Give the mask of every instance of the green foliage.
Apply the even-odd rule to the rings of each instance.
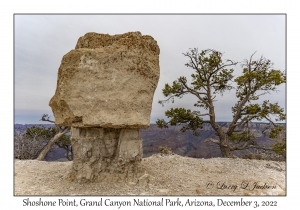
[[[245,141],[254,140],[255,138],[253,134],[246,131],[243,131],[239,133],[232,133],[231,137],[230,135],[230,140],[236,143],[245,142]]]
[[[246,106],[245,107],[246,114],[252,114],[250,115],[256,114],[260,112],[261,112],[261,106],[260,108],[259,104],[250,104]]]
[[[41,132],[42,131],[44,130],[39,129],[33,129],[31,130],[36,132],[30,132],[26,134],[26,130],[20,129],[19,129],[14,132],[14,154],[15,158],[20,159],[36,159],[39,153],[47,142],[48,140],[42,137]]]
[[[196,115],[200,113],[195,112],[191,112],[191,110],[190,109],[178,108],[174,108],[176,109],[171,108],[171,109],[166,111],[165,113],[168,118],[172,118],[171,119],[168,123],[164,120],[157,120],[156,123],[157,124],[159,128],[168,128],[168,124],[171,124],[169,125],[174,126],[178,124],[184,124],[184,125],[181,130],[183,132],[187,131],[188,130],[192,130],[196,136],[200,134],[197,131],[198,128],[202,129],[202,118]]]
[[[273,145],[272,150],[276,152],[276,153],[281,155],[286,156],[286,134],[285,127],[283,126],[277,126],[273,128],[272,128],[269,133],[269,137],[275,139],[277,139],[277,142]]]
[[[222,53],[210,49],[204,50],[199,53],[197,49],[192,49],[184,55],[190,58],[190,62],[185,64],[188,67],[190,67],[196,70],[196,74],[192,74],[192,79],[191,87],[188,87],[186,77],[181,77],[172,83],[172,85],[166,84],[162,91],[165,97],[170,97],[166,100],[160,100],[159,103],[163,104],[168,101],[174,102],[174,98],[176,97],[180,98],[184,95],[189,93],[198,96],[202,95],[201,91],[207,91],[207,86],[209,86],[213,94],[222,94],[226,90],[230,90],[233,88],[229,82],[233,77],[233,69],[227,69],[226,66],[237,65],[233,61],[227,60],[227,64],[222,61]],[[204,101],[205,99],[205,93],[203,99],[198,101],[195,106],[199,107],[208,108],[208,104]]]
[[[177,93],[182,91],[184,88],[182,84],[177,81],[174,81],[172,86],[169,86],[169,84],[165,84],[165,89],[164,87],[163,92],[164,96],[166,96],[166,97],[170,95],[171,94],[177,94]],[[185,77],[181,77],[180,76],[179,81],[185,81],[186,83],[186,79]]]
[[[62,135],[64,136],[60,137],[57,143],[58,143],[63,146],[66,146],[71,144],[70,137],[69,135]]]
[[[272,149],[273,149],[274,152],[275,150],[275,153],[285,156],[286,156],[286,139],[284,137],[284,139],[282,142],[278,142],[274,144]]]
[[[15,132],[14,138],[15,144],[15,157],[19,159],[35,159],[37,158],[39,154],[48,143],[59,131],[57,127],[49,127],[47,128],[43,126],[32,126],[32,127],[25,129],[27,130]],[[59,139],[55,144],[62,148],[66,149],[68,152],[69,145],[71,144],[69,135],[62,135]]]
[[[186,64],[186,66],[195,69],[197,74],[193,74],[191,75],[193,79],[192,83],[192,90],[206,90],[208,84],[213,90],[213,94],[222,93],[226,90],[233,89],[229,82],[233,77],[232,72],[233,74],[233,69],[225,69],[226,64],[222,60],[222,53],[214,50],[209,49],[201,51],[197,58],[192,56],[199,51],[196,49],[192,49],[190,54],[189,52],[183,55],[190,57],[191,61],[194,57],[194,61]]]
[[[161,119],[158,119],[156,122],[156,123],[158,127],[159,128],[163,129],[164,128],[168,128],[168,124],[165,120]]]
[[[27,128],[26,133],[27,136],[36,140],[45,139],[49,140],[55,136],[59,132],[57,127],[50,127],[46,128],[43,126],[31,126],[33,127]],[[58,143],[58,144],[63,145],[69,145],[71,144],[69,136],[65,135],[59,138]]]
[[[56,129],[54,128],[46,128],[43,126],[33,126],[31,127],[26,129],[26,134],[27,136],[32,138],[36,138],[36,140],[40,139],[41,138],[50,138],[54,137],[55,133],[56,133]]]
[[[271,117],[271,116],[275,116],[275,121],[284,121],[286,118],[286,114],[284,113],[284,109],[279,106],[278,103],[270,103],[269,100],[265,100],[262,104],[252,104],[250,103],[246,105],[242,108],[242,111],[239,118],[242,118],[243,116],[247,116],[249,120],[259,120],[266,119],[270,121]],[[238,111],[239,102],[238,104],[237,102],[233,108],[232,106],[232,113],[235,115]]]
[[[165,103],[169,101],[174,102],[175,97],[181,98],[186,94],[194,94],[198,99],[194,106],[206,109],[209,109],[216,94],[222,94],[226,90],[230,90],[233,88],[230,83],[233,77],[233,69],[226,68],[238,64],[230,60],[223,62],[222,57],[223,53],[210,49],[199,51],[195,48],[190,50],[191,51],[183,54],[191,60],[184,65],[197,71],[191,75],[192,79],[191,86],[188,86],[186,77],[181,77],[172,83],[172,85],[166,84],[162,91],[165,97],[169,97],[165,100],[160,100],[159,103],[163,105]],[[208,113],[204,114],[204,115],[197,111],[193,111],[180,108],[175,109],[171,109],[165,112],[166,116],[171,120],[168,122],[158,119],[156,122],[159,128],[167,128],[169,123],[170,125],[185,124],[181,131],[192,130],[196,136],[199,134],[196,130],[202,127],[203,120],[200,116],[209,115]]]
[[[259,95],[260,91],[265,91],[261,95],[268,93],[271,91],[275,91],[277,86],[281,84],[286,82],[286,77],[284,73],[279,70],[272,69],[273,63],[269,60],[268,60],[263,57],[256,61],[252,61],[252,54],[250,61],[246,60],[242,63],[243,70],[243,74],[234,80],[237,84],[237,88],[236,95],[239,100],[243,100],[249,93],[249,100],[258,100],[260,95]]]
[[[275,138],[279,138],[280,139],[285,132],[285,130],[283,126],[277,126],[275,127],[270,129],[269,137],[275,139]]]
[[[166,84],[162,91],[164,95],[168,99],[158,101],[162,105],[167,102],[174,102],[174,98],[181,98],[187,94],[195,95],[196,99],[195,107],[204,109],[206,113],[202,113],[182,108],[172,108],[164,113],[171,120],[167,121],[159,119],[156,122],[159,128],[166,128],[170,125],[173,126],[179,124],[184,124],[182,131],[192,130],[194,135],[198,135],[197,129],[202,128],[202,122],[210,123],[223,143],[218,145],[225,145],[228,138],[237,144],[246,141],[248,142],[243,148],[254,145],[255,136],[249,132],[246,128],[249,122],[256,120],[260,121],[264,119],[270,122],[272,128],[269,135],[273,137],[277,135],[276,131],[277,127],[272,120],[274,116],[276,121],[284,121],[286,118],[284,111],[277,103],[271,103],[267,99],[260,104],[252,102],[259,99],[261,96],[276,90],[277,86],[286,82],[286,77],[284,72],[272,68],[273,64],[271,61],[263,57],[255,61],[252,58],[254,53],[250,58],[241,63],[243,70],[243,74],[234,79],[232,66],[234,66],[238,63],[231,60],[222,61],[223,53],[210,49],[199,51],[196,47],[183,55],[187,57],[189,61],[184,65],[196,71],[191,74],[192,82],[188,86],[186,77],[181,77],[173,82],[172,85]],[[217,124],[214,107],[214,100],[218,95],[222,95],[225,91],[233,89],[232,81],[236,82],[236,94],[237,100],[236,104],[232,107],[233,119],[226,131],[221,129]],[[203,120],[201,116],[208,116],[209,120]],[[232,148],[241,148],[234,145]]]

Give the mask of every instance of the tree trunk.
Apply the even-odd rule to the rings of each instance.
[[[221,134],[219,135],[220,141],[220,148],[222,156],[222,157],[229,158],[234,158],[234,156],[231,152],[229,145],[229,139],[227,135],[225,134]]]
[[[36,160],[43,161],[45,157],[55,143],[55,142],[59,140],[60,137],[64,135],[64,134],[68,132],[69,129],[67,129],[62,132],[60,132],[53,137],[42,150],[38,156]]]
[[[229,147],[222,145],[220,145],[220,149],[221,151],[222,157],[229,158],[234,158],[234,156],[231,152]]]

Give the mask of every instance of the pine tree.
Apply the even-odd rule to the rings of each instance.
[[[172,83],[172,85],[166,84],[162,91],[164,95],[167,99],[158,101],[162,105],[169,101],[174,102],[174,98],[181,98],[188,93],[196,96],[197,102],[193,105],[199,109],[195,111],[183,108],[172,108],[165,112],[166,117],[171,119],[168,121],[161,119],[156,120],[158,127],[163,128],[180,124],[184,125],[180,131],[192,130],[194,135],[198,135],[203,123],[209,123],[216,132],[219,139],[208,139],[219,146],[223,157],[234,157],[232,151],[254,148],[272,150],[272,148],[265,148],[257,144],[255,140],[258,136],[251,134],[247,128],[248,124],[253,121],[259,121],[266,120],[270,123],[265,128],[262,133],[269,131],[271,137],[276,139],[276,132],[283,128],[273,121],[284,121],[286,118],[284,111],[277,103],[270,103],[268,99],[260,103],[254,103],[264,95],[277,90],[277,86],[286,82],[286,77],[284,72],[273,69],[273,63],[269,60],[262,56],[257,60],[253,60],[253,53],[249,60],[244,60],[241,64],[243,71],[242,75],[234,78],[233,74],[234,70],[230,67],[236,66],[239,63],[228,59],[224,63],[222,57],[223,53],[210,49],[199,51],[195,48],[186,53],[182,53],[190,60],[185,65],[195,71],[191,76],[193,81],[188,85],[186,77],[181,77]],[[232,108],[233,117],[228,129],[225,130],[217,124],[214,102],[217,95],[222,95],[235,88],[237,101]],[[208,117],[208,121],[203,119],[204,115]],[[236,83],[236,87],[231,84],[232,81]]]

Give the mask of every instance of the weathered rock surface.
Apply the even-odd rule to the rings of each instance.
[[[55,94],[51,100],[50,105],[54,114],[56,124],[61,125],[77,127],[135,128],[148,128],[150,124],[150,117],[153,97],[159,78],[159,56],[160,50],[155,40],[150,36],[142,36],[140,32],[130,32],[124,34],[111,36],[107,34],[88,33],[79,39],[75,49],[66,54],[63,58],[59,69],[57,87]]]
[[[102,128],[74,128],[73,126],[72,131],[71,139],[73,151],[75,155],[73,162],[73,166],[70,175],[71,179],[76,180],[92,180],[100,178],[105,173],[119,173],[124,174],[124,178],[128,178],[128,173],[138,174],[143,171],[140,166],[140,163],[142,159],[142,140],[139,135],[139,129],[124,129]]]

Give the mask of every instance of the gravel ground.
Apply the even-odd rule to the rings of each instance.
[[[156,154],[142,160],[142,164],[145,170],[145,174],[140,177],[136,177],[135,181],[125,182],[120,180],[113,174],[109,174],[105,179],[90,183],[83,183],[71,182],[67,177],[68,172],[73,162],[50,162],[31,160],[15,160],[14,183],[14,191],[16,196],[41,195],[143,195],[152,196],[181,195],[240,195],[244,196],[251,195],[286,195],[286,162],[280,162],[261,160],[233,159],[222,158],[200,159],[184,157],[176,155],[170,155]]]

